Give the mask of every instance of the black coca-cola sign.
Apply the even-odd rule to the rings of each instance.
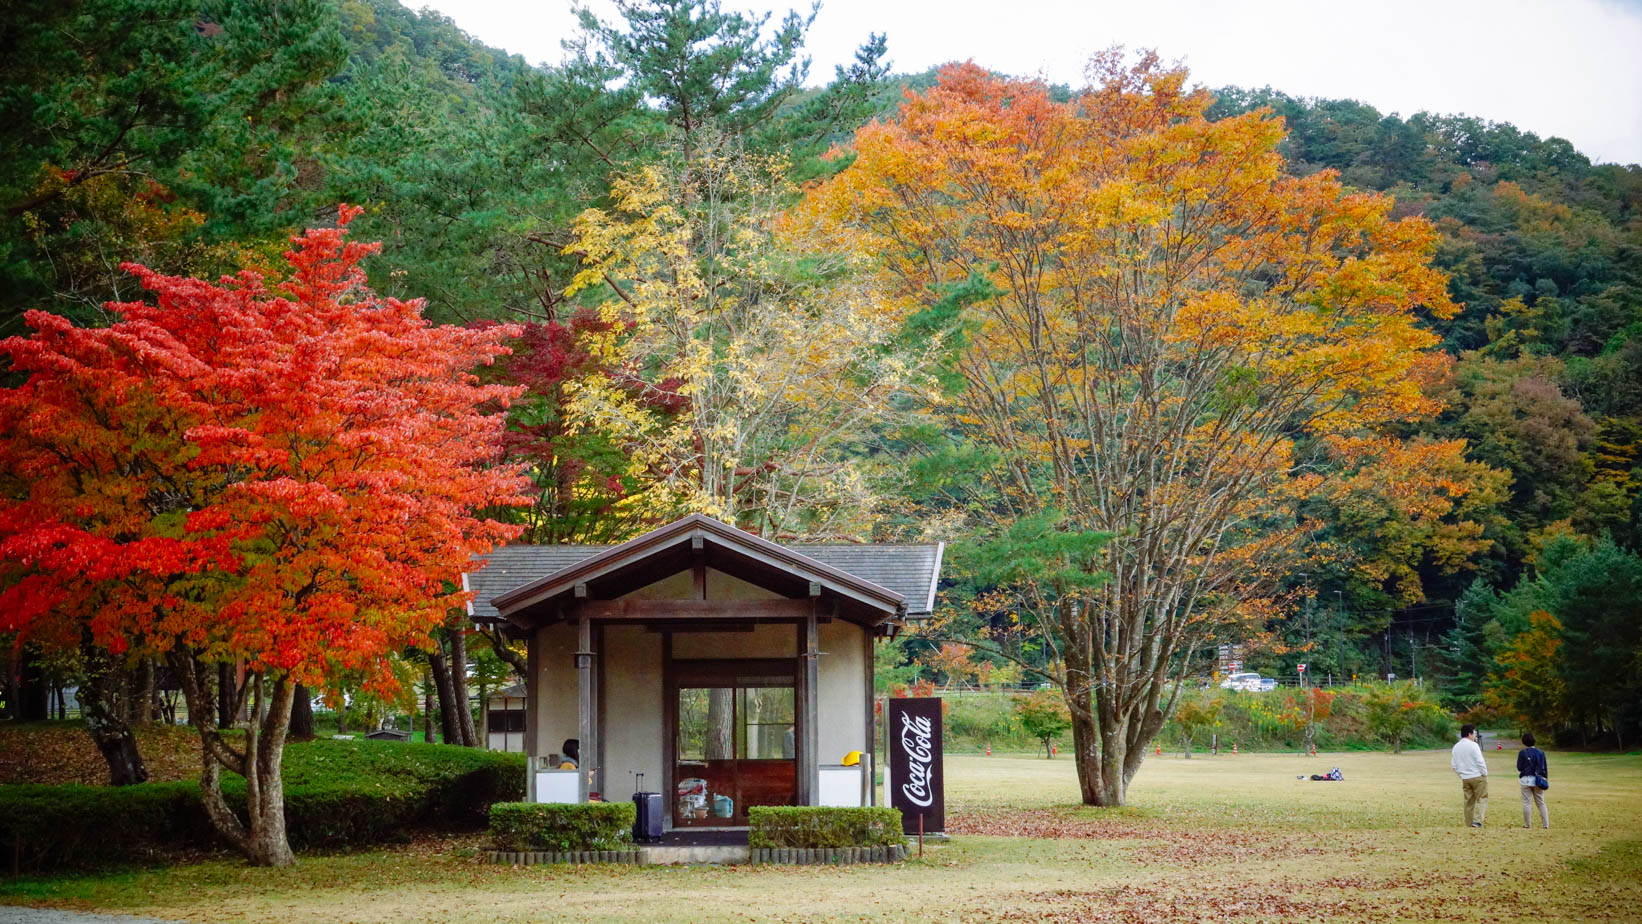
[[[942,724],[941,700],[937,698],[891,698],[887,715],[888,731],[890,805],[902,812],[905,833],[916,834],[920,829],[920,816],[924,832],[944,832],[944,775],[941,738]]]

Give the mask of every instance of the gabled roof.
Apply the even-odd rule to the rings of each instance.
[[[807,544],[779,545],[709,517],[692,515],[617,546],[507,546],[486,555],[488,566],[465,576],[475,596],[469,610],[477,620],[505,618],[567,598],[578,584],[594,587],[597,596],[618,594],[690,567],[694,545],[713,567],[792,596],[803,596],[808,584],[815,583],[869,622],[881,622],[900,615],[919,616],[930,613],[943,552],[943,545],[879,544],[834,545]]]

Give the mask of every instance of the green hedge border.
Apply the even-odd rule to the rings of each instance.
[[[501,852],[599,852],[624,850],[632,845],[637,806],[632,803],[578,803],[560,804],[512,802],[495,804],[490,807],[489,830],[493,846]]]
[[[300,746],[312,752],[286,761],[284,797],[288,839],[294,849],[331,849],[407,840],[412,830],[469,831],[484,827],[489,804],[522,796],[524,772],[522,756],[445,746],[370,742],[317,742]],[[124,787],[24,784],[0,786],[0,875],[159,861],[180,851],[226,849],[205,814],[198,782],[167,782]],[[244,781],[224,779],[224,797],[238,813],[244,810]]]
[[[905,844],[901,813],[896,809],[885,807],[754,806],[749,808],[749,846],[754,850],[783,848],[818,849],[875,847]]]

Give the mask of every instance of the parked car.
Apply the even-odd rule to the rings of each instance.
[[[1229,675],[1220,685],[1222,689],[1257,692],[1274,690],[1277,685],[1276,679],[1264,678],[1257,672],[1237,672]]]

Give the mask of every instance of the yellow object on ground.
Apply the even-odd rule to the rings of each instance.
[[[857,749],[846,754],[843,758],[841,762],[843,766],[854,766],[860,763],[862,752]]]

